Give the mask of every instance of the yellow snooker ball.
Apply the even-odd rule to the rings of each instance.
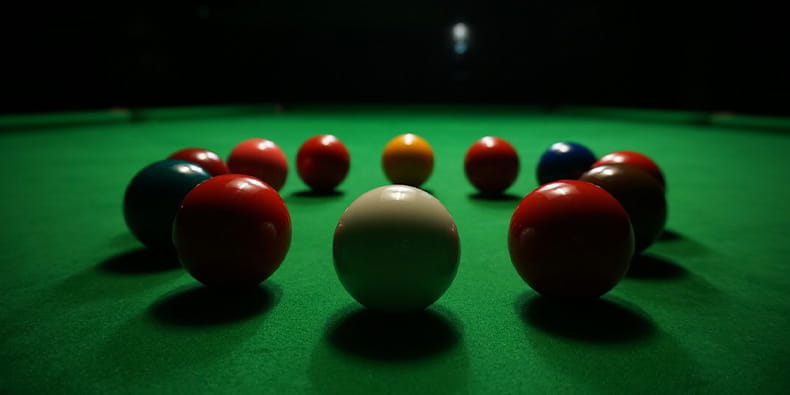
[[[426,140],[417,135],[409,133],[398,136],[389,141],[385,147],[382,156],[382,166],[386,176],[393,184],[403,184],[418,187],[428,179],[432,172],[434,164],[434,155],[433,150]]]

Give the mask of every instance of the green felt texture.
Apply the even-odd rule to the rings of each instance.
[[[7,129],[0,136],[2,190],[0,204],[0,393],[362,393],[782,393],[787,389],[790,342],[789,203],[790,135],[756,127],[704,125],[672,116],[670,122],[649,117],[566,113],[514,107],[348,106],[299,106],[283,111],[227,111],[208,117],[182,110],[145,113],[137,121],[64,123],[59,120],[50,127]],[[306,189],[293,170],[281,192],[293,217],[293,243],[282,267],[256,291],[220,296],[205,289],[170,260],[149,255],[127,231],[120,211],[124,187],[139,169],[184,147],[206,147],[226,156],[237,142],[255,136],[275,140],[293,161],[300,143],[314,134],[332,132],[347,144],[352,156],[351,172],[336,196],[314,197],[298,193]],[[661,164],[668,182],[669,235],[648,250],[647,271],[625,279],[600,301],[579,306],[555,304],[538,297],[517,275],[508,257],[506,236],[509,219],[520,198],[537,186],[534,171],[540,153],[560,139],[584,143],[599,155],[622,148],[644,152]],[[436,169],[426,185],[455,217],[461,239],[461,261],[457,277],[447,293],[423,315],[395,320],[366,312],[345,292],[333,271],[331,241],[335,224],[348,203],[365,191],[387,183],[379,164],[380,152],[390,137],[407,132],[419,133],[435,147]],[[508,139],[519,151],[523,169],[507,200],[477,200],[463,173],[463,155],[474,139],[491,134]]]

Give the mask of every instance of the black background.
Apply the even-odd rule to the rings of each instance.
[[[790,24],[777,7],[752,2],[740,5],[658,2],[523,1],[519,2],[449,1],[169,1],[120,1],[98,4],[76,3],[5,5],[2,11],[2,112],[253,102],[448,102],[523,103],[543,105],[598,105],[790,115],[787,97]],[[454,54],[450,27],[459,21],[469,25],[469,51],[462,56]]]

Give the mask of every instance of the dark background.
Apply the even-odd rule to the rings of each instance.
[[[504,2],[464,1],[207,1],[119,1],[102,4],[79,3],[7,5],[2,9],[2,112],[252,102],[467,102],[621,106],[789,115],[787,61],[790,24],[779,9],[753,2],[741,5],[657,2],[596,2],[573,0]],[[450,27],[459,21],[469,25],[469,51],[461,57],[454,53]]]

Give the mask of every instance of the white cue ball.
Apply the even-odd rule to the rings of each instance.
[[[387,312],[413,312],[422,310],[436,301],[449,287],[457,272],[460,254],[460,244],[456,224],[448,211],[435,197],[420,189],[404,185],[388,185],[368,191],[353,201],[340,218],[334,234],[333,252],[335,269],[342,284],[353,298],[370,309]]]

